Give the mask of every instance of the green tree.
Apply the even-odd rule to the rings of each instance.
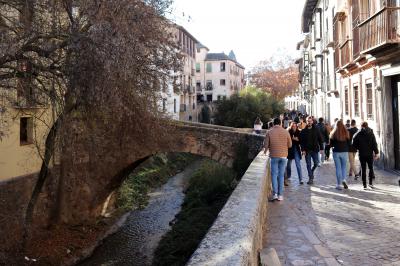
[[[217,104],[215,116],[215,124],[241,128],[252,128],[255,120],[258,116],[265,123],[275,116],[276,116],[284,112],[284,105],[282,101],[279,101],[269,93],[257,88],[249,86],[244,89],[240,94],[234,95],[229,99],[218,102]]]
[[[210,108],[206,105],[204,105],[201,110],[201,123],[210,123],[210,112],[211,114]]]

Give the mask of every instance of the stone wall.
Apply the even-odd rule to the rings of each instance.
[[[251,164],[242,179],[222,210],[211,228],[189,261],[188,265],[192,266],[199,265],[259,265],[258,254],[262,247],[262,237],[266,224],[267,207],[268,203],[267,198],[271,191],[269,163],[269,158],[260,152]]]

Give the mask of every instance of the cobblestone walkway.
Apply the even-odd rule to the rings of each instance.
[[[335,174],[334,165],[332,159],[316,169],[314,186],[299,185],[293,161],[292,168],[292,180],[289,187],[285,187],[285,201],[269,203],[268,218],[268,228],[264,236],[263,248],[275,248],[282,264],[283,265],[400,265],[400,188],[398,184],[400,176],[382,171],[376,171],[376,189],[363,191],[361,178],[357,181],[349,177],[349,190],[339,191],[335,189]],[[303,159],[303,176],[307,176]]]

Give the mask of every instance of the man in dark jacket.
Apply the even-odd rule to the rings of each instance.
[[[317,125],[316,126],[318,129],[322,137],[323,141],[323,145],[322,149],[325,150],[325,146],[328,142],[329,144],[329,138],[325,125],[324,120],[321,116],[318,121],[319,121]],[[320,154],[320,158],[319,158],[321,163],[323,163],[325,158],[323,154]]]
[[[376,139],[374,135],[373,130],[369,128],[367,122],[363,122],[361,126],[361,130],[356,133],[353,138],[352,144],[354,148],[358,150],[359,154],[359,158],[361,165],[362,178],[364,189],[367,189],[366,176],[366,164],[368,164],[369,172],[369,187],[374,188],[373,184],[373,180],[375,177],[373,169],[373,160],[378,158],[379,151],[378,151]]]
[[[307,117],[307,125],[301,132],[301,138],[300,136],[302,153],[305,154],[306,163],[309,179],[307,184],[312,185],[314,178],[314,172],[317,167],[319,163],[319,156],[318,152],[323,153],[323,140],[321,135],[319,131],[315,125],[312,117]],[[311,169],[311,158],[313,161],[313,166]]]
[[[355,180],[357,180],[361,172],[356,170],[355,161],[355,157],[357,150],[353,145],[350,145],[348,154],[349,160],[349,166],[350,164],[349,171],[349,177],[351,177],[354,173],[355,177]],[[352,140],[354,136],[358,131],[358,129],[356,126],[356,122],[353,118],[353,120],[351,120],[350,128],[348,129],[350,136],[350,140]]]

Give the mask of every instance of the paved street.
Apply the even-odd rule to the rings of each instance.
[[[285,198],[283,202],[277,202],[269,203],[268,218],[268,228],[264,236],[264,248],[275,248],[283,265],[400,265],[400,188],[398,184],[399,176],[383,171],[376,171],[376,189],[363,191],[361,178],[357,181],[349,177],[349,190],[339,191],[335,189],[335,173],[333,160],[331,159],[316,170],[315,179],[315,185],[311,187],[305,184],[300,186],[298,182],[294,162],[292,166],[292,180],[290,186],[285,188]],[[307,177],[305,165],[303,159],[303,175]]]

